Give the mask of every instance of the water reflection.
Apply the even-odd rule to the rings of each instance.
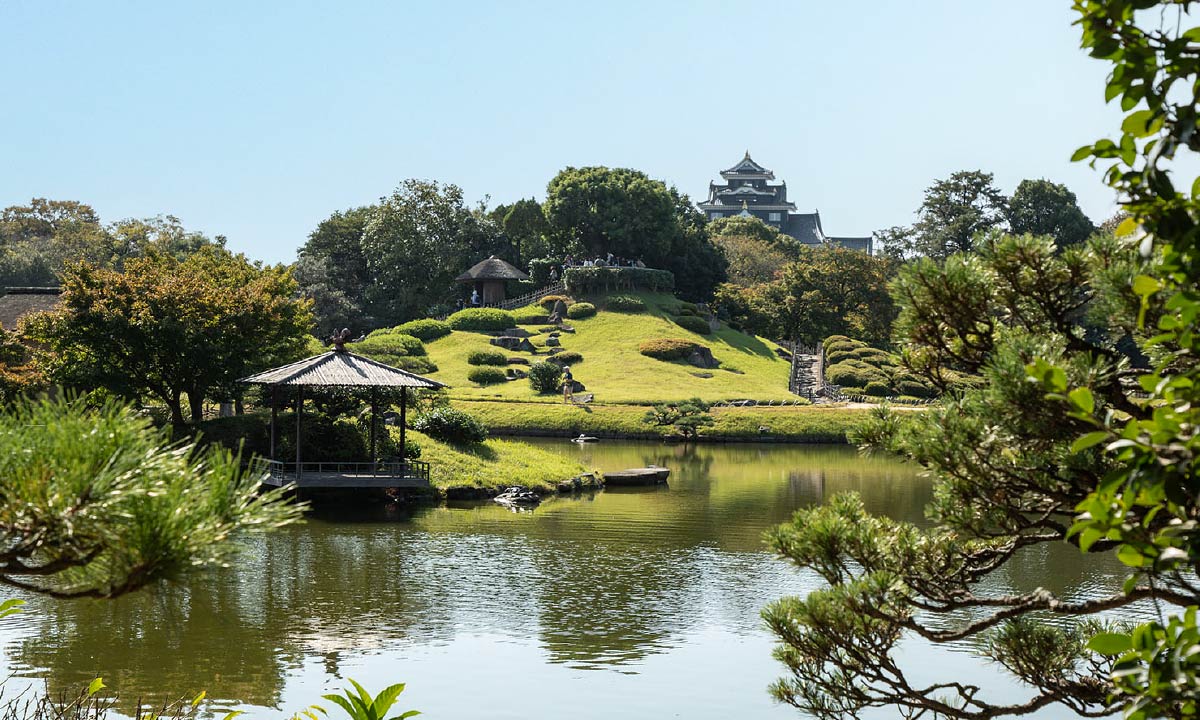
[[[782,594],[801,594],[816,586],[816,579],[767,556],[760,541],[764,528],[787,519],[795,509],[848,490],[861,492],[870,511],[920,522],[930,486],[913,469],[888,460],[859,458],[851,448],[741,445],[692,447],[610,442],[581,446],[559,441],[540,442],[607,471],[652,463],[673,468],[669,488],[613,490],[548,500],[531,513],[514,513],[491,503],[467,503],[410,511],[322,512],[305,525],[252,541],[237,566],[110,602],[33,600],[31,613],[5,628],[9,666],[23,676],[48,678],[52,689],[73,689],[100,674],[126,698],[205,690],[221,704],[293,709],[317,698],[306,678],[378,672],[383,681],[404,679],[431,692],[420,709],[446,717],[476,717],[481,700],[456,691],[468,666],[471,686],[497,693],[488,703],[496,716],[557,717],[564,703],[597,694],[596,708],[575,709],[579,718],[634,714],[633,697],[673,697],[679,712],[695,718],[729,716],[712,702],[686,699],[705,672],[721,679],[723,697],[745,717],[793,717],[790,711],[770,705],[763,689],[778,671],[769,657],[771,640],[760,628],[758,610]],[[994,581],[1019,591],[1040,585],[1071,595],[1119,583],[1117,568],[1085,568],[1067,547],[1025,553]],[[539,689],[537,702],[503,693],[513,681]],[[503,667],[491,667],[479,655],[509,657]]]

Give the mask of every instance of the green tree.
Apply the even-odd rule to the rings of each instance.
[[[535,199],[522,199],[507,208],[501,219],[503,231],[519,249],[520,260],[527,261],[538,258],[551,257],[562,260],[563,249],[551,243],[548,238],[549,226],[540,204]]]
[[[206,247],[183,260],[156,251],[127,262],[123,272],[83,263],[68,265],[62,276],[62,302],[57,310],[32,316],[24,321],[23,333],[45,349],[37,360],[49,379],[64,385],[83,389],[104,388],[130,400],[148,394],[168,406],[173,424],[183,425],[182,395],[188,395],[192,423],[201,421],[204,399],[218,392],[222,399],[235,399],[239,390],[236,380],[260,369],[301,356],[312,319],[308,301],[296,300],[297,286],[287,268],[262,266],[217,246]]]
[[[644,414],[643,423],[654,426],[670,428],[674,432],[686,440],[693,439],[699,435],[701,428],[710,426],[715,422],[710,413],[711,406],[698,398],[694,398],[677,404],[658,404]]]
[[[234,551],[233,535],[245,531],[267,530],[300,520],[300,508],[287,502],[281,490],[258,494],[262,468],[255,464],[243,472],[240,459],[220,450],[198,451],[194,446],[173,446],[164,431],[153,428],[148,419],[119,404],[110,402],[92,410],[80,401],[20,401],[0,415],[0,552],[0,583],[51,595],[109,597],[127,593],[154,581],[175,576],[191,568],[216,565]]]
[[[709,221],[708,226],[709,235],[715,240],[722,237],[749,237],[771,245],[787,243],[786,236],[777,229],[756,217],[732,216]]]
[[[727,272],[730,283],[744,287],[770,282],[776,279],[784,267],[792,258],[773,244],[753,236],[735,235],[714,236],[714,241],[724,254],[728,262]]]
[[[373,205],[336,212],[319,223],[299,251],[294,273],[302,294],[313,301],[317,336],[324,337],[341,328],[362,330],[374,324],[365,311],[366,304],[365,294],[372,281],[362,243],[365,227],[376,209]]]
[[[854,496],[839,497],[825,507],[804,511],[769,536],[776,551],[826,578],[829,588],[773,604],[764,615],[782,642],[776,654],[791,673],[773,687],[777,697],[822,717],[845,717],[868,707],[893,705],[905,712],[971,719],[1025,714],[1053,706],[1094,717],[1122,710],[1128,718],[1195,718],[1200,710],[1200,660],[1195,608],[1200,604],[1197,480],[1200,418],[1198,371],[1200,300],[1200,186],[1189,178],[1180,192],[1170,173],[1183,153],[1200,151],[1194,132],[1200,96],[1176,92],[1200,81],[1199,28],[1182,26],[1192,2],[1075,0],[1085,49],[1114,65],[1107,93],[1127,113],[1119,136],[1082,147],[1074,157],[1107,165],[1105,179],[1120,195],[1129,218],[1117,232],[1061,249],[1051,237],[992,235],[979,252],[949,257],[942,265],[925,259],[903,270],[894,288],[901,311],[897,326],[909,366],[937,383],[944,368],[979,373],[986,382],[920,414],[879,413],[861,432],[867,445],[896,452],[924,466],[936,480],[929,529],[870,516]],[[1087,553],[1110,553],[1131,569],[1121,591],[1082,598],[1060,598],[1043,589],[1018,594],[987,592],[986,581],[1018,554],[1064,540]],[[936,642],[967,641],[1030,689],[1028,699],[1000,704],[952,675],[943,682],[915,682],[895,658],[896,645],[906,633]],[[1103,623],[1096,614],[1153,601],[1159,619],[1133,627]],[[1121,348],[1120,339],[1135,336],[1152,367],[1140,368]]]
[[[84,203],[34,198],[27,206],[9,206],[0,213],[0,286],[57,286],[57,275],[66,261],[73,259],[89,259],[100,262],[110,261],[110,250],[107,236],[94,209]]]
[[[363,231],[361,244],[372,281],[363,291],[367,311],[379,324],[392,325],[427,315],[432,307],[449,304],[457,291],[453,279],[474,263],[490,255],[499,230],[482,212],[473,212],[464,204],[462,190],[455,185],[410,179],[403,182],[372,214]]]
[[[1004,195],[993,185],[993,174],[980,171],[958,171],[945,180],[936,180],[925,192],[924,200],[917,213],[918,219],[913,228],[913,250],[916,254],[942,260],[955,252],[968,252],[975,249],[975,237],[980,233],[1004,224],[1007,201]]]
[[[1078,206],[1075,194],[1064,185],[1051,182],[1045,179],[1033,180],[1026,179],[1019,184],[1008,204],[1006,214],[1009,229],[1014,233],[1022,234],[1045,235],[1052,237],[1062,246],[1081,243],[1096,230],[1092,223]]]

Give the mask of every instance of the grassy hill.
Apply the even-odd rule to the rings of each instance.
[[[707,336],[687,330],[673,320],[682,303],[671,295],[651,293],[622,293],[642,300],[646,308],[639,312],[607,310],[605,296],[586,299],[599,309],[595,316],[567,321],[577,332],[560,334],[561,349],[580,353],[583,360],[572,363],[573,376],[595,395],[595,402],[644,404],[698,396],[709,401],[751,398],[758,400],[796,400],[787,390],[790,363],[776,354],[774,343],[723,326]],[[491,336],[482,332],[455,331],[446,336],[426,342],[427,358],[439,368],[429,376],[451,386],[450,397],[462,399],[551,400],[555,397],[535,394],[527,379],[480,387],[466,377],[473,368],[466,359],[473,350],[495,350],[536,363],[549,357],[544,325],[521,325],[534,335],[529,339],[536,349],[535,353],[504,350],[488,344]],[[707,347],[721,366],[714,369],[697,368],[682,360],[664,361],[641,355],[638,347],[643,341],[665,338],[685,339]],[[514,311],[518,317],[534,314],[532,308]],[[522,365],[511,365],[515,368],[528,369]]]

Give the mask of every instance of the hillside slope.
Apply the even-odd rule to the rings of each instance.
[[[562,350],[579,352],[583,359],[572,364],[573,375],[594,395],[597,403],[649,403],[698,397],[710,401],[752,398],[758,400],[796,400],[787,390],[789,362],[776,354],[774,343],[723,326],[708,336],[685,330],[670,318],[681,302],[669,295],[649,293],[623,293],[641,298],[647,307],[642,312],[622,312],[605,309],[605,297],[586,298],[600,309],[595,316],[567,321],[577,332],[560,336]],[[503,350],[489,344],[490,334],[456,331],[447,336],[426,343],[429,358],[439,369],[428,376],[450,385],[450,396],[464,399],[553,400],[555,396],[537,395],[525,379],[481,387],[468,379],[468,354],[477,350],[498,350],[510,357],[524,358],[532,364],[548,357],[545,332],[529,338],[537,350],[536,354]],[[645,340],[676,337],[707,346],[721,365],[716,369],[701,369],[682,361],[661,361],[640,354],[639,345]],[[522,325],[530,332],[538,333],[539,325]]]

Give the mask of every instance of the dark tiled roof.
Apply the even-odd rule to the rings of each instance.
[[[482,280],[528,280],[529,276],[515,267],[503,260],[493,256],[478,263],[456,278],[456,282],[470,282]]]
[[[817,213],[808,214],[798,213],[788,213],[787,222],[782,231],[786,234],[805,244],[820,244],[824,242],[824,237],[821,231],[819,216]]]
[[[445,384],[345,351],[331,351],[325,353],[241,379],[242,383],[268,385],[343,387],[392,387],[443,388]]]
[[[9,330],[14,330],[21,318],[36,313],[55,309],[59,303],[59,288],[8,288],[6,294],[0,296],[0,327]]]
[[[867,237],[829,237],[828,241],[832,244],[855,250],[862,251],[871,254],[873,247],[873,238],[869,236]]]

